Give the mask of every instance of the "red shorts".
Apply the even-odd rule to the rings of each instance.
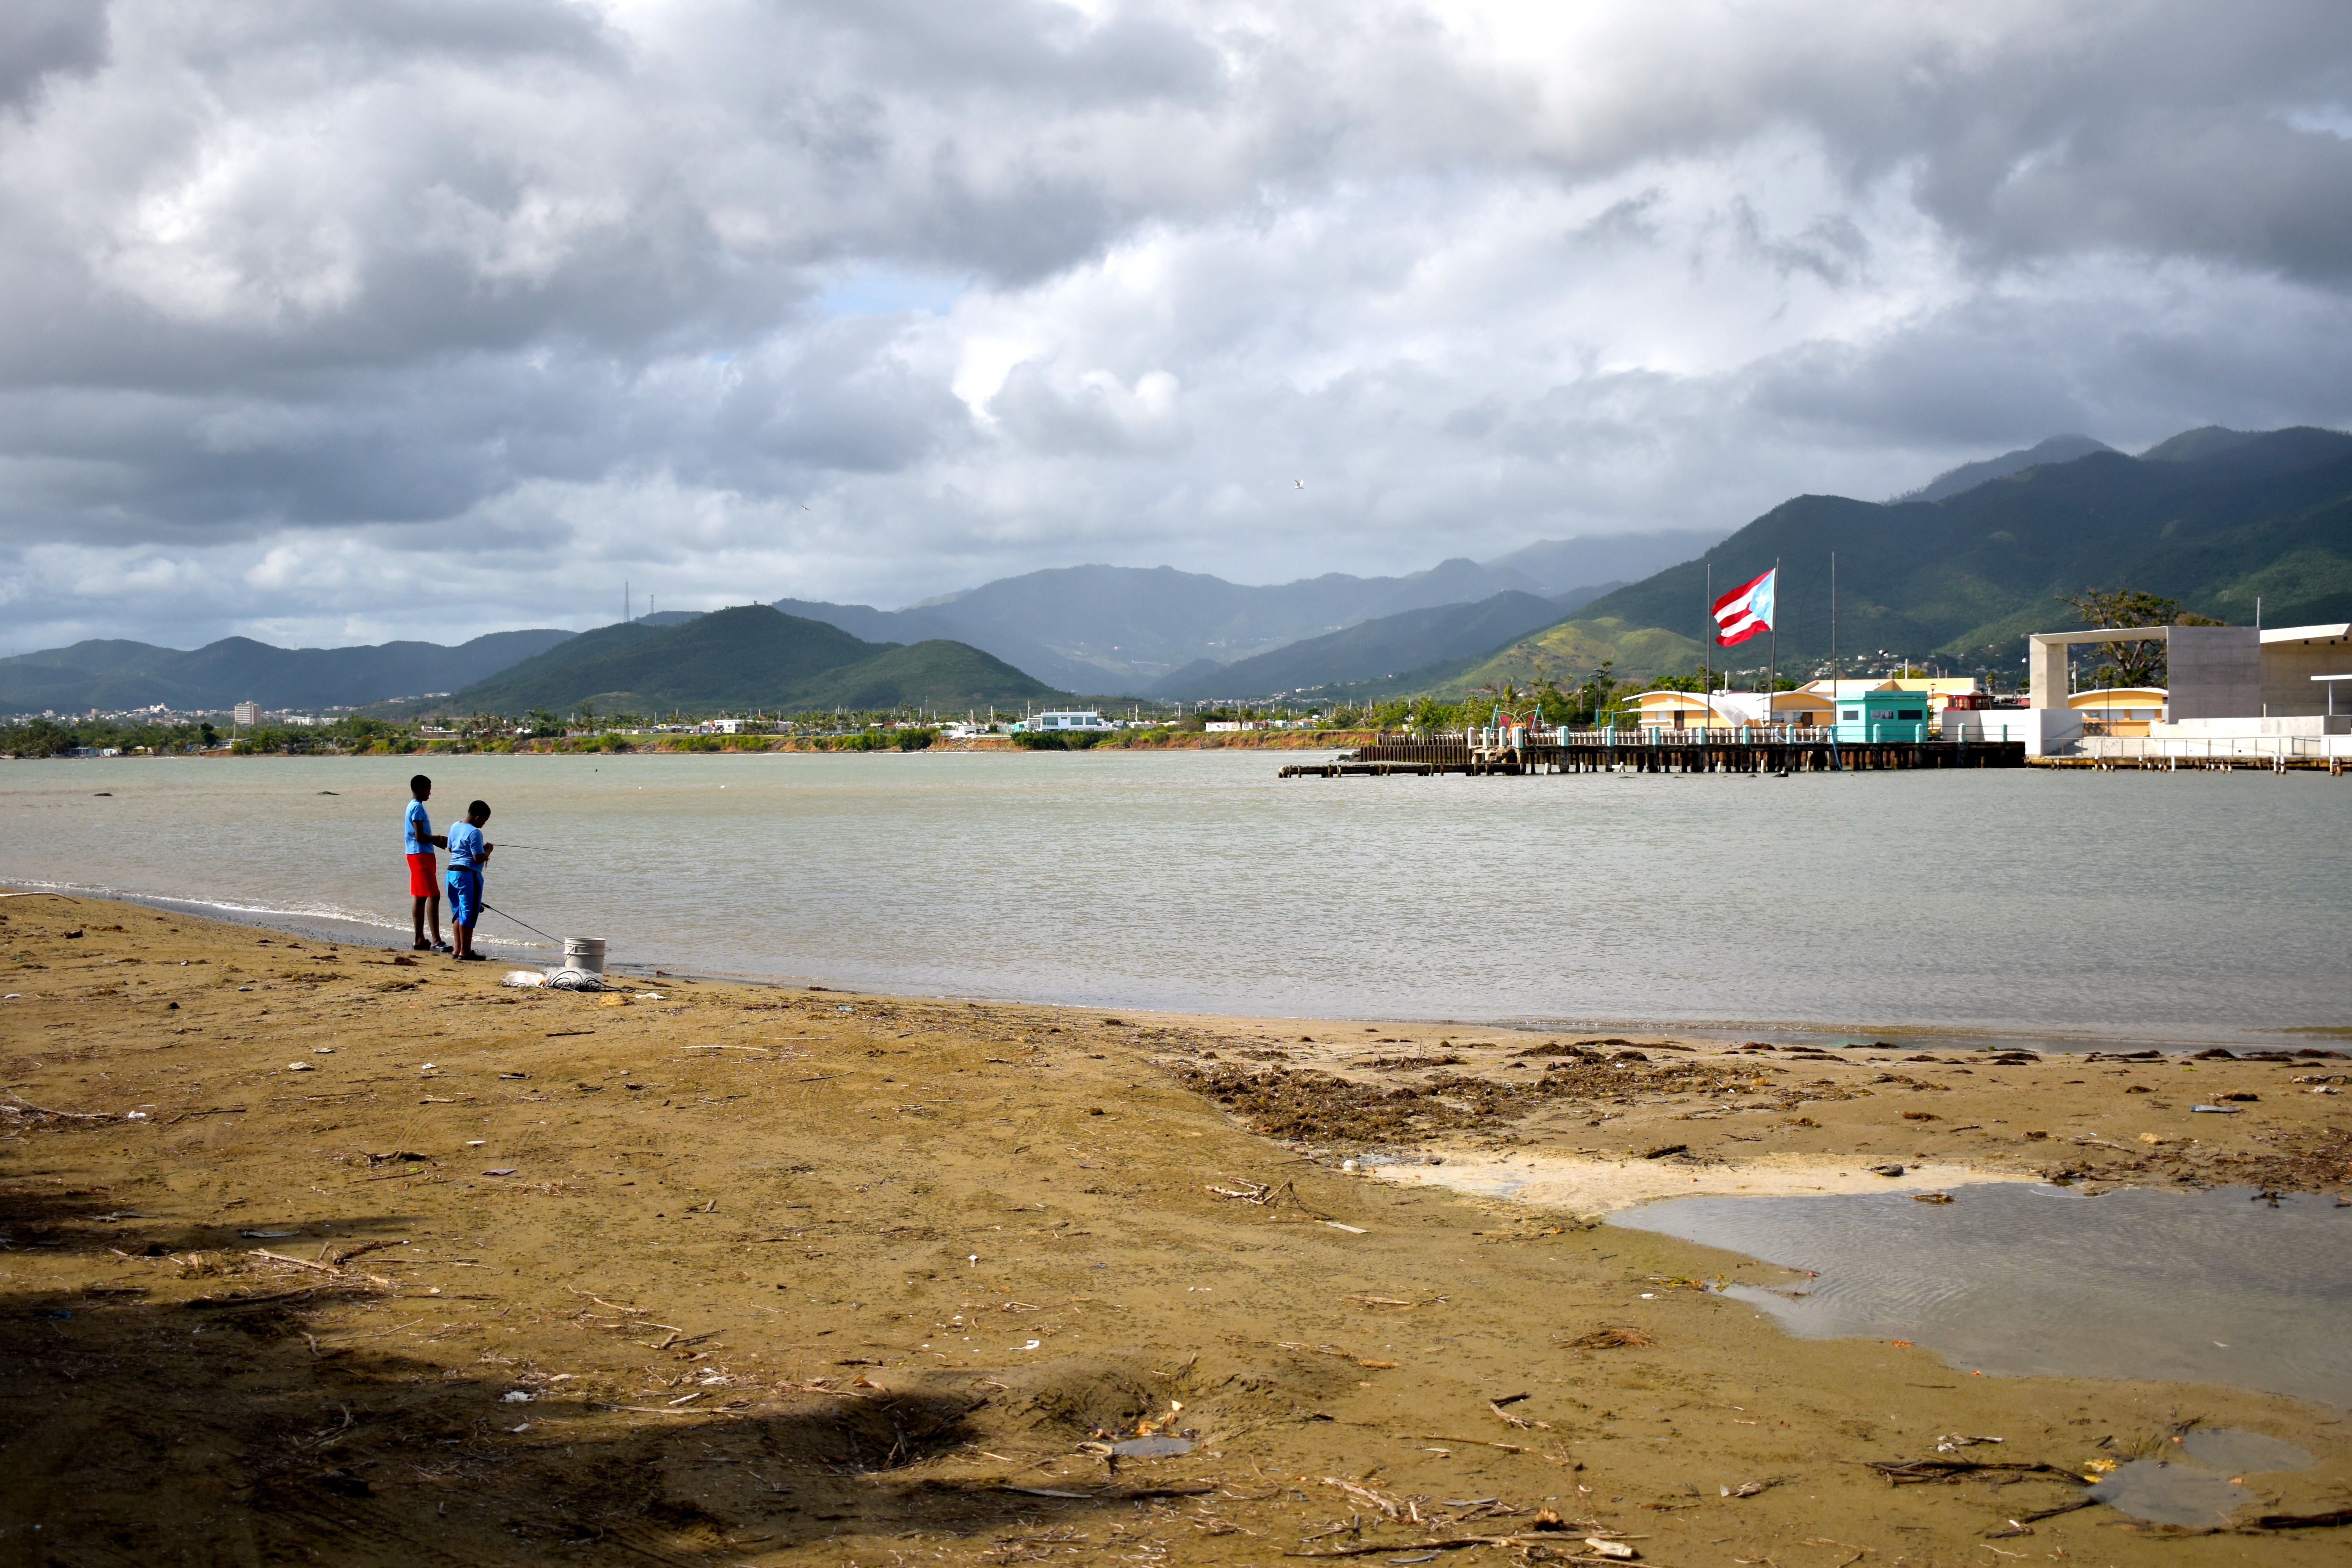
[[[429,852],[406,855],[410,877],[410,894],[416,898],[438,897],[440,890],[436,881],[436,857]]]

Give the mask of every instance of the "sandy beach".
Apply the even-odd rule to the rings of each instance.
[[[2342,1531],[2304,1528],[2180,1536],[2096,1506],[2053,1516],[2102,1465],[2167,1453],[2189,1426],[2243,1427],[2307,1449],[2310,1469],[2252,1476],[2240,1522],[2345,1509],[2352,1446],[2339,1410],[2230,1386],[1979,1375],[1899,1341],[1800,1341],[1708,1281],[1778,1282],[1787,1272],[1598,1219],[1654,1196],[1938,1188],[1995,1179],[2352,1193],[2343,1099],[2342,1039],[2284,1038],[2273,1060],[2004,1056],[1923,1045],[1832,1051],[1460,1027],[1083,1011],[657,978],[604,996],[501,988],[502,967],[311,941],[118,903],[38,895],[2,900],[0,1328],[9,1349],[0,1563],[1255,1563],[1297,1555],[1885,1568],[1892,1563],[2337,1562]],[[2010,1465],[1899,1486],[1874,1463]]]

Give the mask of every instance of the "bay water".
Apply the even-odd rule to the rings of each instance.
[[[104,890],[393,942],[408,925],[399,826],[412,772],[436,776],[435,820],[445,828],[477,796],[494,805],[489,895],[488,952],[544,960],[547,935],[603,935],[616,964],[1101,1006],[1267,1016],[1441,1018],[1567,1027],[1650,1026],[1786,1037],[2023,1037],[2051,1043],[2294,1046],[2347,1022],[2352,785],[2323,776],[1960,772],[1761,777],[1658,775],[1278,780],[1292,752],[1089,752],[36,761],[0,763],[0,877],[15,885]]]

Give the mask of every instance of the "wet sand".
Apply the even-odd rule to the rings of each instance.
[[[2340,1411],[2223,1386],[1976,1375],[1892,1341],[1800,1341],[1700,1281],[1775,1282],[1784,1271],[1593,1218],[1646,1196],[2060,1177],[2098,1184],[2235,1182],[2347,1191],[2343,1100],[2309,1093],[2346,1062],[2021,1060],[1934,1048],[1811,1053],[1452,1027],[1126,1015],[660,979],[622,999],[499,988],[502,968],[296,939],[114,902],[0,900],[0,1330],[7,1347],[0,1561],[14,1563],[1270,1562],[1288,1552],[1605,1561],[1597,1541],[1656,1562],[1825,1568],[1948,1562],[2336,1562],[2340,1529],[2175,1538],[2099,1506],[2011,1526],[2081,1495],[2065,1478],[2023,1470],[1895,1487],[1870,1462],[1980,1457],[2063,1468],[2168,1451],[2184,1425],[2243,1427],[2308,1449],[2311,1469],[2247,1478],[2258,1514],[2344,1508],[2352,1449]],[[1194,1445],[1164,1458],[1106,1451],[1147,1432]]]

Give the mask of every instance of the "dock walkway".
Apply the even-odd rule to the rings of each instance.
[[[1278,777],[1426,776],[1448,773],[1482,776],[1612,772],[1783,774],[1802,772],[2023,767],[2026,762],[2022,742],[1835,742],[1826,740],[1570,740],[1508,746],[1475,746],[1457,742],[1405,742],[1368,745],[1325,763],[1293,764],[1281,769]]]

